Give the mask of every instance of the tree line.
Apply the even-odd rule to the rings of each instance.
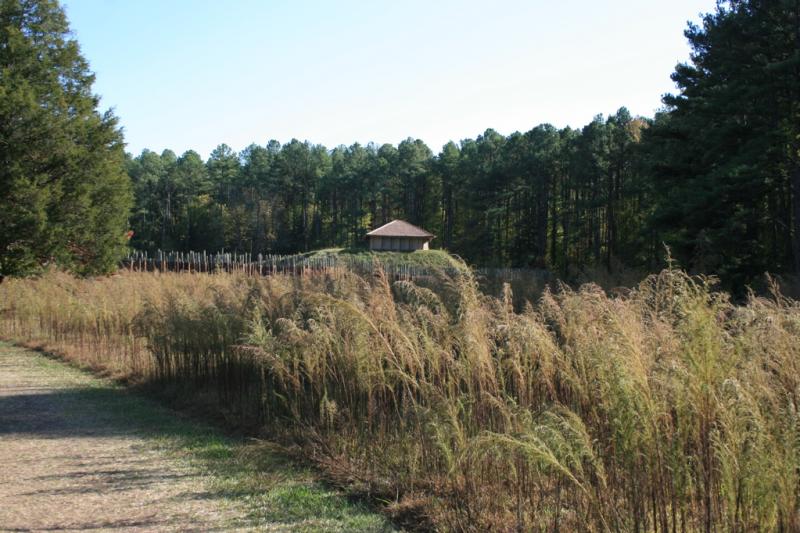
[[[585,264],[612,266],[620,260],[641,262],[648,259],[650,250],[643,252],[642,229],[646,191],[637,148],[650,121],[634,117],[624,108],[608,118],[599,117],[580,130],[541,125],[528,132],[502,136],[491,128],[476,138],[448,144],[436,155],[421,140],[409,138],[398,144],[341,146],[331,149],[294,139],[284,146],[273,140],[263,146],[253,144],[238,154],[225,144],[216,147],[206,162],[193,150],[179,156],[167,150],[160,155],[148,150],[127,162],[136,198],[131,224],[135,232],[133,245],[148,250],[226,250],[254,253],[290,253],[334,246],[359,247],[369,230],[395,218],[405,219],[438,235],[433,244],[456,253],[477,265],[550,267],[566,272]]]
[[[0,270],[9,273],[29,271],[34,265],[54,262],[87,272],[108,270],[124,247],[125,231],[134,230],[130,245],[142,250],[199,250],[262,253],[292,253],[333,246],[359,247],[367,231],[397,217],[435,232],[434,244],[481,266],[520,266],[545,268],[567,277],[589,267],[654,269],[663,259],[666,244],[680,265],[692,271],[717,274],[737,286],[767,272],[800,273],[800,9],[798,0],[727,0],[684,31],[692,50],[689,62],[677,65],[672,76],[679,90],[663,98],[664,108],[654,117],[634,117],[624,108],[576,129],[542,125],[506,136],[490,129],[475,138],[445,145],[437,154],[420,140],[410,138],[398,144],[338,146],[332,149],[307,142],[253,144],[238,153],[221,143],[205,161],[197,153],[149,152],[121,159],[121,134],[113,114],[100,114],[90,88],[93,78],[70,35],[60,7],[53,0],[4,0],[0,7],[2,79],[0,155],[6,163],[0,170]],[[124,164],[129,180],[121,180],[119,170]]]

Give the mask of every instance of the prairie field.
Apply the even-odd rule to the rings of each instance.
[[[469,270],[412,281],[391,281],[378,269],[370,277],[336,269],[305,276],[123,272],[109,277],[79,278],[55,270],[30,279],[10,278],[0,285],[0,337],[39,346],[114,378],[181,396],[181,401],[208,408],[249,433],[277,440],[319,467],[327,478],[384,505],[388,513],[420,528],[447,531],[800,531],[800,305],[774,289],[771,295],[733,302],[709,280],[669,268],[612,297],[592,283],[574,289],[556,284],[534,302],[516,302],[508,285],[500,298],[484,295]]]

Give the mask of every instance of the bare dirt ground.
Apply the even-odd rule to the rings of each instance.
[[[207,490],[203,474],[155,449],[127,423],[124,414],[109,409],[102,390],[81,374],[59,372],[57,363],[22,349],[0,344],[0,531],[80,531],[88,530],[141,531],[200,530],[205,531],[239,529],[234,524],[237,510],[225,502],[217,501]]]

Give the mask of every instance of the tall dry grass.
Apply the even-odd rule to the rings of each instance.
[[[437,529],[481,531],[799,531],[800,477],[800,304],[775,292],[771,298],[751,297],[744,305],[735,305],[707,281],[670,269],[650,277],[626,294],[610,297],[595,285],[546,291],[536,305],[515,306],[510,288],[499,299],[482,295],[471,275],[426,280],[424,286],[405,281],[391,282],[379,272],[367,279],[339,271],[306,277],[127,273],[109,278],[80,280],[55,272],[34,280],[10,280],[0,286],[0,331],[4,337],[47,344],[85,365],[104,368],[116,375],[167,385],[179,385],[190,394],[214,399],[220,409],[241,423],[294,443],[331,473],[372,494],[423,514]]]

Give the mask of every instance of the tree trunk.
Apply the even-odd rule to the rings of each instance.
[[[546,268],[546,262],[547,240],[548,216],[548,211],[550,200],[551,176],[545,176],[543,180],[541,193],[537,199],[536,243],[536,262],[535,266],[539,268]]]
[[[552,200],[550,217],[551,221],[550,226],[550,265],[553,269],[557,268],[558,262],[557,235],[557,231],[559,220],[558,221],[557,196],[557,192],[554,184],[551,196]]]
[[[795,274],[800,274],[800,161],[795,156],[794,167],[791,173],[792,205],[792,228],[793,232],[792,239],[792,246],[794,270]]]
[[[444,216],[443,227],[443,247],[447,249],[451,249],[452,236],[453,214],[453,198],[452,189],[449,183],[446,183],[444,187],[444,207],[443,212]]]
[[[794,270],[795,274],[800,275],[800,154],[797,153],[800,148],[795,141],[790,158],[794,165],[790,173],[792,197],[792,212],[793,216],[792,225],[793,234],[792,239],[792,246]],[[800,55],[800,0],[795,0],[795,53]],[[796,82],[800,74],[800,66],[795,64],[795,82],[794,89],[795,103],[800,95],[800,83]],[[794,129],[795,135],[798,131]]]

